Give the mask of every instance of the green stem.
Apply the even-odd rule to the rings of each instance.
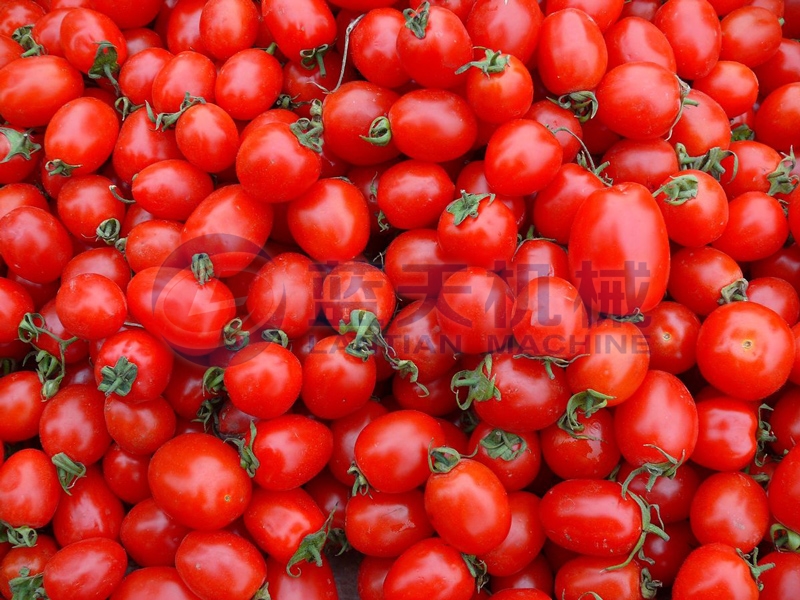
[[[71,495],[71,490],[77,480],[85,476],[87,472],[85,465],[79,462],[72,460],[66,453],[62,452],[51,457],[51,461],[56,467],[60,484],[62,488],[67,495]]]
[[[26,160],[31,160],[32,154],[40,150],[43,146],[32,141],[31,136],[32,130],[21,132],[9,127],[0,127],[0,135],[3,135],[6,139],[9,149],[5,157],[0,162],[0,164],[6,163],[16,156],[21,156]]]

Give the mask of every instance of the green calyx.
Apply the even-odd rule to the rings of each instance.
[[[788,195],[798,186],[800,179],[793,171],[796,165],[796,159],[794,155],[793,149],[791,149],[789,154],[784,156],[775,171],[767,175],[767,179],[770,184],[770,187],[767,193],[771,196],[778,194]]]
[[[724,159],[730,156],[734,158],[733,172],[731,178],[735,177],[738,171],[738,156],[730,150],[723,150],[718,147],[710,149],[706,154],[699,156],[693,156],[689,155],[685,145],[681,143],[676,143],[675,148],[678,159],[679,166],[681,170],[698,170],[709,174],[719,181],[726,170],[721,164]]]
[[[514,460],[528,451],[528,445],[526,441],[517,434],[505,431],[499,428],[495,428],[490,432],[480,441],[480,445],[486,450],[488,456],[493,459],[500,459],[504,461],[509,462]]]
[[[154,124],[156,130],[164,131],[175,126],[177,122],[186,111],[193,106],[206,103],[205,98],[194,96],[187,91],[181,104],[178,111],[170,113],[160,113],[156,114],[150,105],[146,101],[145,106],[148,117]]]
[[[24,51],[19,57],[24,58],[46,54],[44,47],[36,42],[32,34],[34,26],[33,24],[29,24],[20,27],[13,31],[11,38],[15,41],[22,47]]]
[[[475,219],[479,217],[478,209],[481,201],[488,198],[489,203],[493,202],[495,198],[494,194],[487,193],[479,194],[472,194],[462,190],[461,197],[450,203],[446,208],[446,212],[452,214],[454,218],[454,226],[460,226],[467,218],[471,218]]]
[[[601,409],[608,405],[608,401],[614,399],[614,396],[606,395],[591,389],[588,389],[584,391],[576,393],[569,399],[565,413],[561,416],[557,422],[558,427],[576,439],[596,439],[581,435],[585,428],[578,419],[578,412],[583,413],[586,418],[590,417]]]
[[[687,174],[675,177],[671,177],[671,180],[653,193],[654,198],[658,199],[663,194],[662,200],[666,203],[675,206],[679,206],[684,204],[690,200],[697,197],[699,186],[699,181],[696,175]]]
[[[55,160],[50,160],[45,163],[45,169],[49,177],[58,176],[69,177],[75,169],[79,168],[83,165],[77,165],[69,164],[59,159],[53,159]]]
[[[20,156],[26,160],[31,160],[32,154],[40,150],[42,146],[34,142],[31,138],[31,130],[21,132],[9,127],[0,127],[0,135],[5,136],[9,149],[5,157],[0,162],[0,164],[7,163],[16,156]]]
[[[495,51],[490,49],[485,49],[485,59],[478,61],[470,61],[455,71],[457,75],[465,72],[472,68],[478,69],[488,77],[492,74],[503,72],[507,67],[509,60],[508,55],[503,54],[499,51]]]
[[[96,230],[96,239],[101,240],[108,245],[114,245],[120,240],[121,224],[116,218],[111,218],[103,221],[99,224]]]
[[[67,495],[71,495],[71,490],[77,480],[85,476],[87,472],[85,465],[79,462],[73,460],[66,454],[62,452],[51,457],[51,461],[56,468],[60,484],[63,490]]]
[[[225,440],[235,445],[239,453],[240,459],[240,465],[246,472],[250,478],[253,478],[261,464],[259,460],[255,455],[253,448],[257,433],[256,425],[254,421],[250,421],[249,434],[249,441],[247,437],[239,438],[234,437]]]
[[[560,96],[556,99],[549,99],[560,107],[573,113],[580,123],[584,123],[592,118],[596,115],[599,105],[598,101],[595,95],[592,91],[578,91]]]
[[[129,361],[126,356],[121,356],[113,367],[107,365],[101,368],[101,373],[102,379],[97,389],[109,397],[113,392],[118,396],[123,397],[130,393],[138,373],[138,366],[134,363]]]
[[[317,67],[321,76],[325,77],[327,74],[324,63],[324,57],[330,49],[329,44],[324,44],[316,48],[300,50],[300,63],[306,70],[312,70]]]
[[[94,42],[98,45],[95,55],[94,61],[88,72],[88,77],[94,80],[105,79],[110,82],[119,96],[120,90],[116,77],[119,72],[120,68],[118,61],[118,54],[116,46],[108,41],[104,40],[99,42]]]
[[[733,303],[734,302],[745,301],[749,300],[746,293],[749,283],[745,278],[740,278],[720,289],[720,297],[717,301],[720,305]]]
[[[402,11],[405,18],[405,27],[409,29],[418,39],[424,39],[426,34],[430,11],[430,3],[425,1],[415,10],[409,8]]]
[[[491,400],[502,400],[502,394],[495,384],[496,376],[491,376],[492,366],[492,355],[487,354],[475,370],[463,370],[456,373],[451,380],[451,391],[457,393],[460,388],[467,388],[467,399],[458,401],[459,407],[463,410],[467,410],[473,403]]]
[[[617,565],[605,568],[604,571],[611,571],[623,568],[629,564],[638,553],[641,559],[647,562],[652,562],[640,553],[648,534],[653,534],[666,541],[669,541],[669,535],[663,530],[663,524],[659,526],[652,522],[651,515],[651,506],[642,498],[632,492],[628,492],[628,496],[633,499],[640,508],[642,520],[641,534],[637,542],[632,549],[625,561]],[[655,513],[659,514],[657,508]]]
[[[286,571],[289,576],[294,577],[299,577],[300,571],[294,572],[293,567],[299,563],[304,562],[314,563],[318,567],[322,566],[322,551],[329,537],[332,521],[335,514],[335,508],[329,514],[323,525],[318,531],[308,534],[304,537],[297,550],[291,557],[286,566]]]
[[[250,332],[242,327],[244,324],[242,318],[236,317],[223,327],[223,343],[226,349],[233,351],[238,351],[247,346],[250,340]]]
[[[19,576],[9,580],[8,584],[11,591],[13,600],[47,600],[48,597],[43,586],[43,572],[32,576],[28,567],[22,567],[19,571]]]
[[[190,268],[198,284],[202,286],[215,277],[214,268],[210,256],[206,253],[198,253],[193,255]]]
[[[372,121],[367,136],[358,136],[363,140],[373,145],[381,147],[388,145],[392,138],[391,126],[389,119],[385,116],[380,116]]]
[[[658,451],[664,456],[665,460],[658,463],[646,463],[631,471],[630,473],[622,484],[622,493],[623,499],[627,494],[630,483],[639,475],[644,473],[648,475],[648,479],[645,488],[650,493],[658,478],[663,477],[670,479],[674,478],[679,468],[685,460],[685,450],[678,460],[662,449],[655,445],[651,444],[644,444],[645,447],[652,448]]]

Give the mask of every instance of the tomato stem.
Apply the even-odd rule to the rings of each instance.
[[[98,386],[98,390],[104,393],[107,397],[114,393],[121,397],[126,396],[130,391],[138,373],[138,366],[134,363],[129,361],[126,356],[121,356],[113,367],[107,365],[101,368],[101,372],[102,380]]]
[[[94,61],[88,72],[88,77],[95,80],[106,79],[110,82],[119,96],[120,90],[119,85],[115,77],[118,73],[120,69],[117,48],[107,40],[104,40],[96,43],[98,47],[96,51]]]
[[[279,329],[267,329],[262,332],[261,336],[264,341],[278,344],[287,349],[289,345],[289,339],[287,334],[283,331]]]
[[[212,261],[207,253],[198,253],[193,255],[191,263],[191,270],[195,278],[199,285],[203,285],[215,277],[214,269]]]
[[[144,107],[146,104],[134,104],[127,96],[121,96],[115,100],[114,107],[121,116],[123,121],[131,114],[137,110]]]
[[[46,54],[44,47],[36,42],[32,34],[34,24],[29,24],[20,27],[13,31],[11,35],[12,39],[18,43],[23,48],[24,52],[20,54],[20,58],[24,58]]]
[[[755,134],[753,130],[746,124],[741,124],[731,130],[731,141],[749,141],[755,139]]]
[[[35,360],[37,364],[37,375],[42,387],[41,394],[44,400],[52,398],[58,391],[61,383],[66,373],[66,368],[63,353],[59,359],[45,350],[39,350],[26,356],[23,360],[23,365],[31,355],[35,356]]]
[[[495,386],[496,375],[490,378],[492,367],[492,359],[490,354],[487,354],[478,366],[473,370],[463,370],[456,373],[451,380],[451,391],[457,394],[458,388],[465,387],[469,390],[465,401],[457,400],[459,407],[463,410],[467,410],[474,402],[486,401],[491,399],[500,400],[502,399],[500,390]]]
[[[494,201],[495,195],[490,193],[474,194],[461,190],[461,197],[453,201],[446,207],[446,211],[454,216],[454,225],[459,226],[469,217],[476,219],[479,217],[478,209],[481,201],[488,198],[490,203]]]
[[[557,99],[547,98],[560,107],[573,113],[580,123],[584,123],[589,120],[595,117],[599,106],[598,101],[595,95],[592,91],[578,91],[559,96]]]
[[[201,97],[192,95],[187,91],[181,104],[178,111],[170,113],[161,113],[155,114],[151,106],[146,101],[145,106],[148,117],[155,125],[155,130],[165,131],[175,125],[180,118],[187,110],[193,106],[206,103],[205,99]]]
[[[418,39],[425,39],[426,31],[428,25],[430,9],[430,3],[426,0],[415,10],[409,8],[402,11],[405,18],[405,27],[409,29]]]
[[[730,156],[734,156],[734,163],[731,178],[735,178],[738,171],[738,157],[734,152],[716,147],[709,150],[706,154],[699,156],[693,156],[689,155],[685,145],[681,143],[676,143],[675,149],[678,159],[679,166],[681,170],[699,170],[707,173],[719,180],[726,170],[721,164],[722,160]]]
[[[509,60],[508,56],[499,51],[495,51],[487,48],[484,49],[485,57],[483,60],[469,62],[457,69],[455,73],[460,74],[465,72],[472,68],[477,68],[488,77],[492,74],[503,72],[507,67]]]
[[[315,48],[300,50],[300,63],[306,70],[312,70],[317,66],[319,70],[320,76],[324,78],[327,74],[324,64],[324,55],[330,50],[330,46],[327,44],[323,44]]]
[[[480,445],[485,448],[489,457],[493,459],[499,458],[504,461],[509,462],[514,460],[523,454],[528,450],[528,442],[517,434],[505,431],[499,428],[496,428],[491,431],[480,441]]]
[[[319,154],[322,150],[322,137],[323,129],[321,120],[302,118],[290,125],[290,128],[301,145]]]
[[[546,372],[550,380],[555,380],[555,375],[553,371],[553,366],[561,368],[565,368],[580,358],[588,356],[588,354],[580,354],[570,359],[566,359],[558,357],[542,355],[540,356],[532,355],[525,353],[521,353],[513,356],[514,359],[524,358],[530,360],[536,360],[542,362]]]
[[[579,435],[586,427],[578,421],[577,415],[578,411],[582,412],[586,418],[590,417],[602,408],[606,407],[609,400],[614,399],[614,396],[606,395],[591,389],[588,389],[584,391],[576,393],[569,399],[565,413],[557,421],[558,427],[575,439],[595,440],[596,439],[588,436]]]
[[[197,411],[193,422],[200,422],[206,432],[211,428],[215,433],[218,433],[219,418],[218,413],[224,402],[223,396],[216,396],[203,401]]]
[[[246,472],[249,477],[253,478],[261,464],[259,460],[255,455],[253,448],[257,432],[255,421],[250,420],[249,429],[249,441],[247,436],[241,438],[237,437],[232,437],[225,440],[235,445],[238,450],[240,458],[240,465]]]
[[[62,452],[51,457],[51,461],[56,468],[60,484],[63,490],[67,495],[71,495],[71,490],[77,480],[85,476],[87,472],[85,465],[71,459],[66,453]]]
[[[604,571],[610,571],[623,568],[629,564],[633,559],[642,549],[647,535],[651,533],[656,535],[665,541],[669,541],[669,536],[663,529],[663,523],[661,528],[652,522],[650,510],[651,506],[642,498],[633,492],[629,492],[630,497],[635,501],[641,510],[642,522],[642,532],[637,542],[624,562],[604,569]],[[660,520],[660,514],[655,506],[656,510]],[[641,558],[648,560],[645,556]]]
[[[243,320],[237,316],[223,327],[223,342],[226,349],[233,351],[238,351],[247,346],[250,340],[250,332],[243,328]]]
[[[216,367],[209,367],[205,372],[202,380],[203,392],[212,396],[218,395],[224,391],[225,391],[224,382],[224,374],[225,370],[223,368],[214,366]]]
[[[740,278],[729,284],[721,289],[720,292],[721,297],[717,301],[719,305],[734,303],[732,302],[747,301],[748,299],[746,292],[749,285],[748,281],[744,278]]]
[[[775,567],[775,563],[766,563],[762,565],[758,565],[757,560],[759,551],[757,546],[751,554],[745,554],[740,549],[736,549],[737,554],[745,561],[749,568],[752,576],[757,586],[759,591],[763,591],[763,584],[760,580],[760,576],[762,573]]]
[[[666,461],[658,463],[646,463],[631,471],[630,473],[622,484],[622,493],[623,499],[627,494],[630,483],[639,475],[644,473],[648,474],[648,479],[645,488],[649,493],[659,477],[665,477],[672,480],[675,476],[678,468],[682,465],[685,460],[685,451],[683,451],[680,459],[677,459],[659,447],[653,444],[644,444],[644,447],[655,449],[665,457]]]
[[[121,230],[121,223],[115,218],[111,218],[103,221],[99,224],[96,230],[96,239],[101,240],[108,245],[114,245],[118,241]]]
[[[67,177],[71,176],[73,170],[82,166],[83,165],[74,165],[66,163],[60,159],[53,159],[55,160],[50,160],[45,163],[45,169],[49,176],[62,176]]]
[[[662,582],[658,580],[653,580],[651,573],[647,567],[642,567],[640,575],[640,590],[643,599],[650,600],[656,598],[658,590],[663,586]]]
[[[336,511],[335,507],[329,514],[321,529],[315,532],[307,534],[303,539],[297,550],[291,557],[286,566],[286,571],[289,576],[294,577],[299,577],[301,573],[292,571],[292,567],[303,561],[316,564],[318,567],[322,566],[322,558],[321,553],[328,539],[332,521]]]
[[[0,164],[6,163],[16,156],[21,156],[26,160],[30,160],[33,154],[41,149],[41,145],[34,142],[31,138],[31,134],[32,130],[21,132],[9,127],[0,127],[0,134],[6,138],[9,148],[8,152],[4,158],[0,160]]]
[[[27,526],[13,527],[7,523],[0,521],[0,543],[7,542],[14,548],[29,547],[33,547],[37,544],[38,534],[36,530]]]
[[[488,571],[486,563],[475,556],[462,553],[461,555],[471,576],[475,579],[476,590],[479,592],[489,581]]]
[[[126,198],[120,195],[118,191],[119,189],[117,185],[111,184],[109,187],[109,191],[115,199],[122,203],[127,205],[134,204],[136,200]]]
[[[381,147],[388,145],[392,138],[391,125],[389,119],[385,116],[380,116],[372,121],[367,136],[358,136],[363,140],[373,145]]]
[[[800,551],[800,534],[792,530],[791,530],[779,523],[774,523],[770,529],[770,538],[777,550],[787,550],[792,552],[796,552]]]
[[[798,185],[800,178],[792,172],[796,165],[796,161],[792,147],[789,154],[784,156],[775,171],[766,176],[770,184],[767,194],[771,196],[778,194],[789,195]]]
[[[7,581],[12,594],[12,598],[18,598],[43,599],[48,598],[43,587],[43,572],[35,575],[30,575],[30,570],[27,566],[19,569],[19,576]]]
[[[688,174],[670,178],[671,180],[655,191],[652,196],[657,199],[663,193],[666,197],[662,201],[674,206],[679,206],[684,204],[690,200],[697,197],[699,186],[699,181],[696,175]]]
[[[370,487],[368,481],[354,461],[346,473],[354,476],[354,482],[351,491],[351,496],[354,496],[358,494],[365,495],[369,492]]]
[[[444,474],[449,472],[460,462],[463,457],[456,449],[445,446],[434,448],[429,448],[427,460],[431,473]]]

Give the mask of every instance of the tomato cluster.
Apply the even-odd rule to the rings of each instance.
[[[800,593],[800,362],[800,168],[800,1],[783,0],[0,0],[0,599],[336,600],[336,552],[357,556],[359,600],[492,600],[796,599]]]

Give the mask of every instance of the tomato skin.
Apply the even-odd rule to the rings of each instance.
[[[32,438],[37,435],[41,414],[46,406],[41,395],[41,385],[35,372],[29,371],[18,371],[0,378],[0,440],[11,443],[19,442]]]
[[[540,514],[547,537],[562,547],[585,555],[603,557],[615,557],[624,556],[634,547],[642,531],[642,520],[640,508],[630,496],[622,497],[620,484],[604,480],[589,480],[573,479],[556,484],[541,499]]]
[[[642,599],[641,584],[641,569],[636,562],[632,562],[624,567],[614,570],[608,570],[616,564],[618,559],[589,556],[580,556],[569,561],[560,568],[556,574],[555,583],[556,597],[565,600],[578,600],[582,597],[586,597],[588,592],[619,600],[638,600]]]
[[[127,556],[121,545],[114,541],[101,538],[94,538],[73,543],[60,549],[48,562],[44,570],[43,585],[49,598],[53,600],[67,600],[78,596],[90,600],[101,600],[108,597],[119,585],[123,578],[127,567]]]
[[[412,546],[398,557],[387,573],[384,583],[383,590],[385,600],[470,600],[474,591],[475,583],[458,551],[438,538],[429,538]]]
[[[766,534],[769,526],[769,507],[766,493],[760,485],[748,475],[737,472],[714,473],[702,482],[692,500],[690,519],[693,534],[701,544],[719,542],[737,548],[746,553],[750,553]]]
[[[709,597],[726,597],[735,600],[757,600],[759,596],[758,588],[747,564],[731,546],[718,543],[704,544],[693,551],[685,560],[677,574],[672,592],[674,600],[687,600],[705,595]]]
[[[175,568],[170,566],[153,566],[135,570],[125,577],[112,595],[110,600],[144,600],[161,597],[173,600],[200,600],[198,596],[191,592],[183,581]]]
[[[696,195],[688,201],[677,205],[671,202],[667,193],[663,191],[655,197],[664,218],[669,236],[671,240],[685,247],[699,247],[711,243],[720,238],[724,233],[729,221],[729,202],[721,185],[711,176],[701,171],[693,170],[682,171],[681,176],[689,176],[697,179]],[[672,180],[671,176],[663,182],[663,185],[669,185]]]
[[[34,449],[23,449],[11,455],[0,467],[0,520],[12,527],[28,526],[34,528],[44,527],[52,518],[55,513],[61,494],[60,486],[55,467],[44,452]]]
[[[321,566],[311,565],[296,565],[293,569],[293,575],[287,574],[285,564],[279,562],[271,557],[267,558],[267,584],[272,600],[293,600],[299,598],[306,598],[310,600],[337,600],[339,596],[335,585],[334,574],[327,556],[323,554]]]
[[[148,472],[148,478],[154,499],[164,511],[179,522],[194,529],[209,530],[218,529],[231,523],[243,514],[251,498],[252,485],[246,473],[239,465],[239,458],[235,450],[218,439],[206,434],[188,433],[177,436],[163,445],[152,457]]]
[[[175,130],[176,142],[181,152],[191,164],[209,173],[220,173],[234,164],[239,142],[239,134],[233,118],[218,105],[206,102],[206,104],[191,106],[179,119]]]
[[[289,204],[288,213],[289,228],[293,237],[308,255],[320,262],[339,262],[353,259],[365,249],[369,240],[370,218],[366,200],[360,190],[350,183],[339,179],[324,178],[316,182],[304,193],[296,198]]]
[[[130,184],[134,176],[148,166],[163,160],[183,158],[176,142],[174,130],[155,130],[145,111],[135,111],[123,121],[112,155],[112,163],[114,170],[123,182]]]
[[[284,491],[268,491],[257,487],[244,513],[243,521],[247,530],[259,547],[271,557],[285,565],[291,558],[306,535],[320,530],[325,522],[325,516],[307,492],[301,488]]]
[[[718,17],[711,4],[704,0],[673,0],[660,6],[652,21],[666,36],[675,54],[678,76],[686,80],[693,80],[707,75],[719,59],[722,43],[722,32]],[[702,31],[702,35],[696,34]]]
[[[151,456],[133,455],[124,451],[116,444],[112,444],[108,449],[102,461],[103,475],[108,486],[116,496],[125,502],[132,505],[150,497],[150,492],[147,480],[147,470]]]
[[[233,533],[226,531],[207,532],[193,531],[185,536],[175,556],[175,564],[179,574],[190,589],[202,598],[208,600],[224,595],[232,600],[249,600],[262,585],[266,577],[266,566],[264,558],[252,543]]]
[[[103,13],[87,8],[76,8],[65,16],[61,25],[61,43],[66,59],[79,70],[84,73],[89,73],[95,61],[98,42],[107,41],[111,43],[117,56],[116,63],[121,66],[127,59],[127,46],[121,30],[113,20]],[[112,50],[106,49],[102,54],[107,55]]]
[[[251,3],[240,0],[216,0],[206,4],[201,12],[199,25],[201,38],[204,48],[215,58],[219,60],[225,60],[237,52],[252,47],[258,37],[259,19],[258,8]]]
[[[734,471],[744,468],[752,461],[756,451],[756,433],[758,426],[758,419],[751,403],[723,396],[719,398],[713,398],[701,401],[697,406],[699,427],[697,444],[691,460],[702,466],[719,471]]]
[[[63,58],[57,56],[43,55],[12,61],[0,70],[0,114],[13,126],[27,128],[47,125],[59,108],[68,102],[82,96],[84,89],[83,80],[79,71]]]
[[[776,469],[767,488],[770,512],[775,519],[788,528],[796,531],[800,523],[797,510],[799,503],[800,495],[798,474],[800,470],[800,450],[795,446],[783,458]]]
[[[789,152],[791,147],[798,145],[798,137],[795,131],[800,120],[800,114],[795,105],[800,95],[800,81],[784,85],[773,91],[765,98],[756,114],[755,130],[759,140],[782,152]]]
[[[231,185],[215,190],[206,196],[188,215],[181,234],[181,250],[186,260],[190,261],[195,254],[202,253],[208,254],[213,264],[215,277],[223,278],[232,276],[244,270],[260,253],[272,229],[273,221],[273,206],[258,202],[247,195],[241,186]]]
[[[692,89],[686,94],[686,99],[689,103],[685,104],[678,120],[671,129],[670,143],[676,146],[681,143],[685,148],[687,153],[692,156],[702,156],[714,148],[725,150],[729,147],[731,135],[731,126],[728,118],[722,107],[717,101],[701,91]],[[690,103],[697,102],[696,106]]]
[[[347,502],[345,521],[345,535],[354,548],[367,556],[376,557],[397,557],[414,544],[432,536],[434,531],[425,509],[424,500],[422,491],[415,489],[404,493],[390,494],[374,491],[367,495],[356,494]]]
[[[761,77],[757,77],[752,69],[736,61],[720,60],[705,77],[699,78],[693,82],[693,89],[703,92],[720,104],[728,118],[733,118],[747,111],[756,102],[759,92],[759,87],[763,88]]]
[[[263,466],[256,470],[253,480],[262,488],[271,491],[287,491],[298,487],[308,482],[323,469],[331,457],[333,444],[332,434],[327,426],[306,416],[298,415],[283,415],[267,421],[259,421],[256,425],[255,441],[253,443],[253,453]],[[248,434],[246,441],[251,440]]]
[[[334,41],[336,34],[336,25],[334,17],[328,5],[322,0],[303,0],[299,3],[292,0],[267,0],[262,5],[262,14],[265,24],[286,57],[295,62],[300,62],[303,57],[302,51],[315,49],[324,44],[331,45]]]
[[[683,383],[676,376],[660,371],[649,370],[641,385],[631,397],[616,408],[614,419],[617,443],[625,460],[637,466],[647,463],[663,463],[664,456],[656,447],[679,460],[690,457],[696,444],[698,427],[696,407],[691,395]],[[666,428],[661,419],[662,414],[670,414],[670,425]]]
[[[759,558],[758,565],[775,564],[773,568],[762,573],[759,578],[764,587],[760,592],[759,600],[778,600],[789,596],[800,582],[800,558],[797,554],[789,552],[773,551]]]
[[[637,324],[647,340],[650,353],[650,368],[671,373],[676,375],[686,371],[696,364],[696,342],[700,327],[700,320],[694,312],[684,305],[676,302],[668,301],[663,301],[645,315],[645,322]]]
[[[657,64],[649,62],[631,62],[621,64],[605,73],[597,88],[596,93],[598,105],[597,118],[615,132],[629,139],[644,140],[661,137],[668,133],[678,117],[681,105],[681,93],[680,84],[674,73]]]
[[[737,302],[719,307],[708,316],[701,327],[697,343],[697,361],[701,372],[709,383],[724,393],[743,400],[759,400],[776,391],[786,382],[794,361],[794,338],[787,323],[772,310],[754,303]]]
[[[507,537],[511,524],[511,513],[507,493],[498,478],[488,467],[473,459],[463,458],[449,472],[432,474],[425,485],[425,508],[434,529],[445,542],[466,554],[483,554],[495,548]]]
[[[371,486],[379,491],[390,493],[402,493],[413,489],[426,482],[430,474],[428,463],[428,448],[443,446],[445,442],[443,430],[434,418],[421,412],[413,410],[398,410],[376,418],[366,425],[359,434],[354,447],[355,462]]]
[[[546,88],[556,96],[584,90],[592,90],[596,88],[605,73],[608,62],[608,54],[601,30],[590,16],[578,8],[565,8],[549,14],[543,20],[539,34],[537,61],[538,72]]]
[[[666,37],[652,22],[637,16],[629,16],[618,20],[604,32],[604,37],[608,51],[608,69],[613,68],[625,62],[634,62],[645,60],[657,63],[672,71],[676,70],[675,55]]]
[[[781,23],[775,13],[759,6],[742,6],[730,12],[721,20],[722,40],[720,59],[736,61],[750,68],[756,67],[764,63],[777,52],[782,38]]]
[[[124,509],[121,500],[117,498],[107,485],[98,465],[90,465],[85,476],[76,480],[68,495],[63,492],[52,521],[54,535],[60,546],[65,546],[83,540],[94,538],[117,540],[124,516]]]
[[[477,138],[477,120],[467,101],[461,96],[451,91],[427,88],[411,91],[401,96],[391,107],[388,114],[393,140],[400,152],[414,159],[441,163],[458,158],[469,151]]]
[[[53,115],[45,133],[44,142],[45,155],[49,161],[58,160],[76,167],[69,172],[74,176],[89,174],[99,169],[111,155],[119,130],[119,122],[115,110],[103,101],[90,97],[81,97],[65,104]]]
[[[0,255],[11,270],[23,275],[29,281],[41,284],[53,282],[60,276],[61,272],[73,255],[73,249],[67,230],[57,218],[43,209],[31,206],[21,206],[11,211],[0,219]]]
[[[666,225],[657,205],[647,189],[638,184],[624,183],[592,193],[577,211],[570,235],[568,250],[572,282],[578,290],[587,308],[602,314],[628,315],[638,310],[645,312],[658,305],[666,292],[669,269],[669,243]],[[620,296],[609,291],[615,289],[621,290]],[[624,211],[613,207],[624,206]]]
[[[30,577],[43,572],[44,568],[49,560],[58,550],[58,546],[53,538],[45,534],[38,533],[35,547],[30,548],[25,546],[10,549],[6,555],[0,561],[0,594],[7,598],[12,598],[12,592],[8,582],[19,577],[21,568],[28,568]]]
[[[404,26],[405,20],[401,11],[391,7],[380,7],[369,10],[353,30],[350,39],[350,48],[354,65],[367,81],[390,89],[400,87],[411,79],[401,65],[397,50],[397,35]]]
[[[491,551],[481,555],[480,559],[486,563],[488,573],[494,576],[501,576],[512,575],[525,567],[538,555],[546,539],[541,521],[539,517],[539,498],[532,493],[521,491],[509,493],[508,498],[509,507],[511,514],[511,526],[505,539]]]
[[[391,226],[399,229],[408,230],[431,227],[435,225],[444,211],[456,195],[456,189],[444,168],[438,163],[409,159],[390,166],[382,173],[377,181],[377,204]]]
[[[729,203],[729,217],[728,224],[720,236],[711,245],[726,253],[738,262],[750,262],[769,257],[783,246],[789,236],[789,225],[779,201],[763,192],[751,191],[732,198]]]
[[[487,145],[485,163],[486,178],[490,187],[499,193],[512,196],[532,194],[545,188],[553,179],[562,163],[563,151],[556,137],[540,122],[524,119],[515,119],[502,124],[491,136]]]
[[[137,564],[143,567],[162,566],[171,566],[175,564],[175,555],[182,540],[189,533],[190,529],[178,523],[161,510],[152,498],[146,498],[135,504],[128,512],[122,522],[120,529],[120,541],[128,554]]]
[[[644,140],[634,140],[623,138],[613,142],[604,152],[601,161],[610,163],[603,173],[617,184],[627,182],[639,183],[653,192],[659,188],[667,177],[676,173],[679,169],[677,156],[674,147],[663,139],[659,138]]]

